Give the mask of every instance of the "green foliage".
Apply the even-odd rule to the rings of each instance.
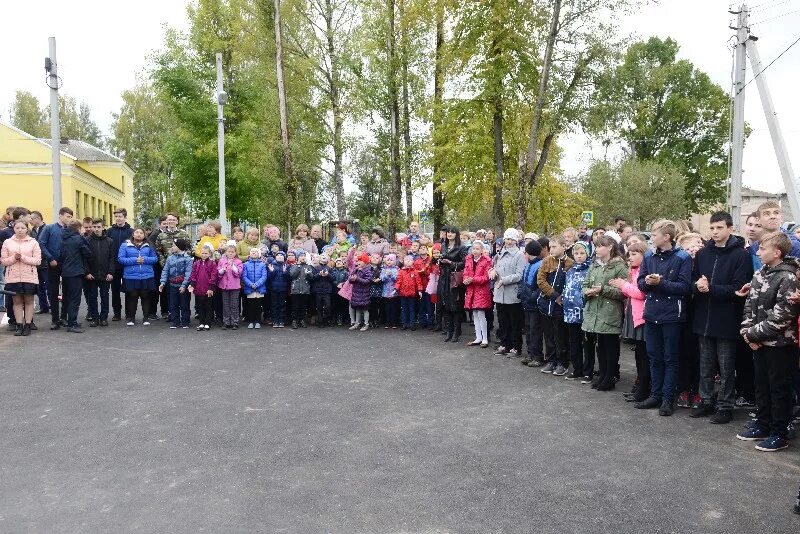
[[[634,227],[642,229],[648,227],[649,223],[662,218],[677,219],[685,218],[688,214],[686,201],[684,195],[686,180],[679,170],[650,160],[639,160],[632,157],[616,166],[604,161],[594,163],[582,179],[582,192],[591,202],[590,208],[594,210],[596,224],[600,226],[611,223],[615,215],[622,214]]]
[[[23,131],[35,137],[49,137],[50,133],[50,127],[49,118],[45,113],[38,100],[34,95],[26,91],[16,91],[14,101],[9,110],[11,124]]]
[[[727,152],[726,145],[730,125],[729,98],[725,91],[709,79],[708,75],[696,69],[690,61],[677,59],[679,47],[675,40],[652,37],[646,41],[633,43],[627,50],[622,63],[602,76],[598,84],[598,104],[589,123],[593,131],[609,136],[618,135],[631,149],[635,157],[644,160],[652,160],[675,168],[686,177],[685,199],[691,212],[705,210],[724,199],[727,174]]]
[[[66,95],[59,97],[59,116],[61,137],[84,141],[99,148],[105,148],[105,142],[98,126],[91,118],[91,111],[87,103],[83,102],[79,104],[74,97]],[[17,91],[10,109],[11,122],[14,126],[27,133],[36,137],[50,137],[50,106],[43,107],[35,96],[26,91]]]

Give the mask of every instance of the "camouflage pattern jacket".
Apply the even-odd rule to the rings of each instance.
[[[764,266],[755,273],[751,282],[751,288],[745,304],[743,319],[740,332],[752,342],[772,347],[792,346],[797,344],[797,325],[798,307],[787,300],[788,296],[797,289],[797,271],[800,266],[795,258],[788,257],[781,263],[771,268]]]
[[[173,233],[162,231],[155,237],[155,247],[159,260],[159,264],[163,267],[167,259],[171,253],[171,248],[177,238],[184,238],[191,243],[191,239],[188,233],[184,230],[178,229]]]

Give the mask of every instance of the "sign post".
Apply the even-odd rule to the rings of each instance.
[[[594,212],[592,211],[583,211],[581,215],[581,221],[588,226],[594,226]]]

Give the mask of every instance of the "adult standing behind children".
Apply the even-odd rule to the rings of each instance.
[[[791,245],[791,249],[787,255],[800,259],[800,241],[794,234],[782,229],[783,219],[783,214],[782,209],[779,203],[775,201],[767,201],[758,206],[758,222],[760,225],[762,234],[781,232],[789,238]],[[759,241],[751,242],[750,253],[753,258],[753,262],[754,270],[759,269],[762,264],[758,255]]]
[[[121,245],[131,238],[133,230],[127,220],[127,211],[123,208],[113,211],[114,223],[107,231],[107,235],[112,241],[112,248],[114,259],[114,264],[113,279],[111,283],[111,305],[113,313],[112,321],[117,321],[121,320],[122,308],[122,300],[121,296],[123,292],[122,288],[123,266],[118,263],[117,256]]]
[[[296,229],[294,238],[288,244],[290,250],[302,250],[311,254],[316,254],[320,252],[317,247],[316,242],[309,236],[309,227],[305,224],[299,224]]]
[[[461,245],[459,228],[449,226],[446,231],[446,237],[442,247],[441,258],[438,262],[440,269],[440,275],[437,290],[438,300],[442,305],[447,321],[447,335],[444,341],[458,342],[461,332],[461,326],[464,303],[465,291],[463,283],[459,283],[458,278],[461,274],[468,251]]]
[[[59,261],[61,256],[62,236],[64,230],[73,217],[73,211],[67,207],[63,207],[59,210],[57,222],[45,226],[39,235],[38,241],[41,249],[43,261],[48,267],[47,275],[48,293],[52,321],[51,328],[53,330],[60,328],[62,320],[66,318],[66,308],[59,309],[59,291],[61,283],[61,265]]]
[[[495,256],[493,268],[489,272],[489,278],[494,281],[494,292],[493,299],[497,309],[500,342],[501,344],[496,353],[505,355],[509,357],[521,357],[522,345],[523,314],[518,293],[519,284],[527,263],[524,253],[518,246],[519,234],[515,228],[508,228],[504,234],[504,248]]]
[[[693,277],[695,284],[693,330],[698,337],[700,352],[700,388],[701,404],[692,409],[691,417],[703,417],[714,413],[709,422],[716,424],[727,424],[732,420],[735,396],[735,376],[736,348],[745,300],[735,294],[752,278],[753,272],[750,256],[744,247],[744,239],[733,234],[733,222],[730,213],[719,211],[712,214],[710,221],[710,242],[696,253]],[[714,405],[715,385],[715,376],[718,372],[721,380],[716,396],[716,414]]]

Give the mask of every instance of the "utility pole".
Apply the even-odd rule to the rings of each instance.
[[[49,56],[45,60],[45,69],[48,74],[47,84],[50,90],[51,132],[52,166],[53,209],[52,215],[54,221],[62,205],[61,169],[60,162],[60,149],[61,137],[60,132],[59,99],[58,92],[60,80],[57,73],[56,44],[55,37],[49,37]]]
[[[757,85],[763,109],[786,192],[793,219],[796,222],[800,216],[800,201],[797,188],[796,177],[793,171],[784,139],[777,117],[772,99],[756,44],[757,37],[751,37],[747,42],[747,51],[753,71],[754,79]]]
[[[741,213],[741,195],[743,164],[743,154],[745,134],[745,121],[744,117],[745,101],[745,88],[746,66],[747,44],[750,38],[748,24],[749,11],[746,5],[742,4],[738,12],[730,12],[737,15],[736,39],[733,93],[734,97],[730,176],[730,196],[729,201],[732,218],[737,229],[741,229],[742,224]]]
[[[227,221],[226,210],[225,173],[224,148],[224,121],[223,108],[227,101],[227,95],[223,89],[222,54],[218,52],[216,55],[216,64],[217,76],[216,89],[218,132],[218,162],[219,200],[220,212],[219,216],[220,222],[224,231],[229,233],[229,229]]]

